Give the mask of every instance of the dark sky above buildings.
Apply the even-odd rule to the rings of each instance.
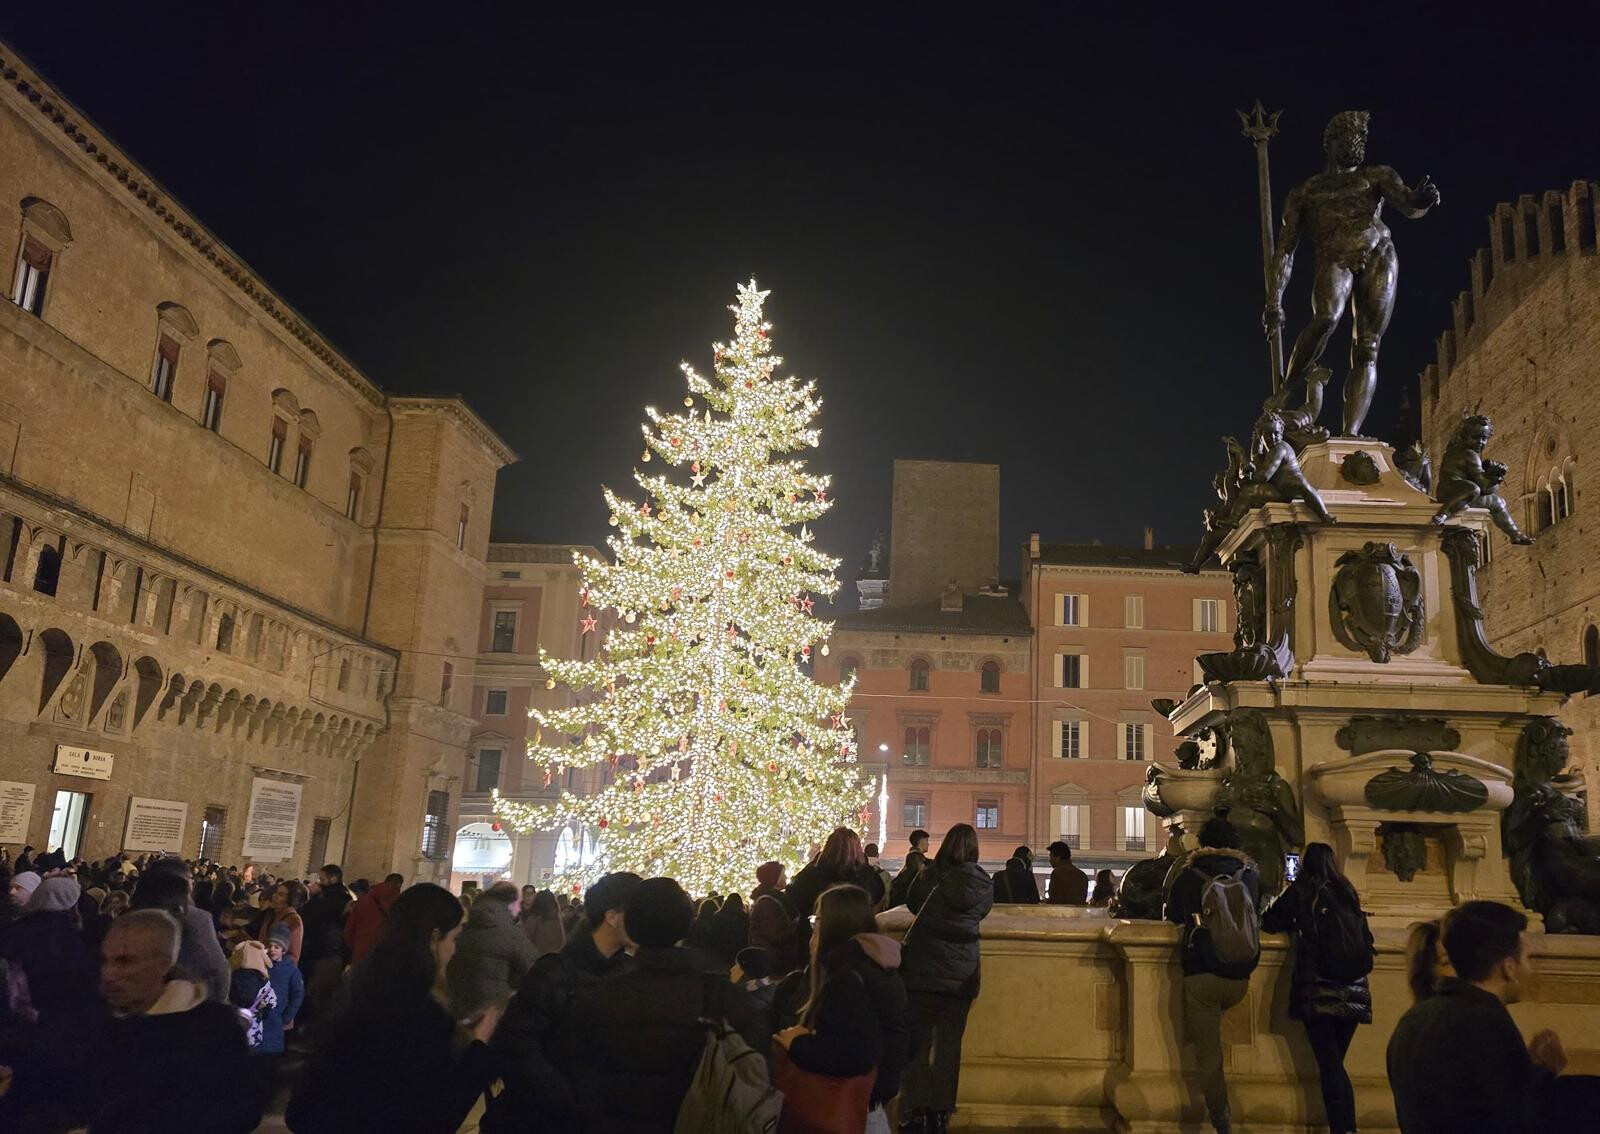
[[[768,288],[776,344],[794,371],[818,378],[825,403],[817,467],[834,475],[838,507],[816,529],[851,577],[875,527],[886,526],[893,457],[996,460],[1002,467],[1002,567],[1031,529],[1053,540],[1136,542],[1149,524],[1163,543],[1195,540],[1225,432],[1246,437],[1266,389],[1254,157],[1233,113],[1258,97],[1285,112],[1272,153],[1276,197],[1320,167],[1322,126],[1340,108],[1373,111],[1369,160],[1394,165],[1409,183],[1432,173],[1444,204],[1421,222],[1390,216],[1402,263],[1397,317],[1384,344],[1381,393],[1368,430],[1403,435],[1400,391],[1414,387],[1496,201],[1597,177],[1595,31],[1573,13],[1442,4],[1392,6],[1040,5],[622,5],[164,4],[158,7],[60,1],[0,8],[0,32],[379,383],[396,393],[462,393],[523,457],[500,477],[494,529],[500,538],[599,542],[607,532],[600,482],[629,487],[645,404],[673,407],[681,396],[680,358],[709,369],[711,340],[728,336],[734,284],[754,275]],[[1307,249],[1287,304],[1291,336],[1306,317]],[[1340,335],[1327,422],[1333,424],[1346,347]]]

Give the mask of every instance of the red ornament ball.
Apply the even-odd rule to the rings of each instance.
[[[609,820],[606,818],[602,818],[598,820],[598,825],[601,829],[605,829],[609,827]]]
[[[779,769],[778,763],[774,761],[775,762],[769,762],[767,769],[770,773],[776,773]]]
[[[501,831],[501,824],[497,822],[491,822],[491,829],[493,832],[497,832]]]

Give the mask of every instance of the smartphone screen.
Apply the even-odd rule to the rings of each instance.
[[[1285,869],[1284,874],[1286,882],[1292,882],[1296,880],[1300,863],[1300,855],[1297,853],[1288,853],[1285,857]]]

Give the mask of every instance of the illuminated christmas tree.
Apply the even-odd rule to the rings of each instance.
[[[600,853],[592,866],[570,868],[558,883],[581,887],[609,869],[675,877],[693,894],[749,890],[757,864],[773,858],[797,867],[833,827],[859,821],[872,789],[861,778],[846,712],[851,685],[823,686],[811,676],[812,651],[826,653],[831,624],[813,617],[814,597],[834,594],[838,560],[815,550],[809,525],[829,509],[828,478],[808,472],[798,454],[817,445],[815,384],[778,376],[762,308],[767,294],[752,283],[739,287],[734,339],[714,347],[715,377],[709,380],[684,363],[688,392],[681,415],[646,410],[644,463],[656,456],[666,467],[657,475],[634,471],[643,499],[636,503],[605,489],[610,514],[612,563],[579,556],[583,580],[580,632],[600,634],[598,612],[609,608],[619,615],[592,661],[540,658],[552,680],[576,693],[572,708],[531,712],[539,727],[528,754],[549,784],[570,769],[600,767],[606,786],[587,797],[567,791],[548,805],[495,800],[501,822],[518,834],[578,825],[597,834]]]

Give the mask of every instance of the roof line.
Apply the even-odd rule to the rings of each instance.
[[[473,435],[501,460],[503,466],[515,463],[521,459],[498,434],[458,395],[430,396],[407,396],[391,395],[386,399],[390,408],[397,411],[409,409],[426,410],[441,410],[459,419]]]
[[[324,365],[372,404],[382,405],[385,392],[364,374],[300,313],[278,295],[229,246],[207,229],[159,181],[128,159],[125,151],[7,42],[0,40],[0,77],[83,152],[159,220],[180,237]]]

